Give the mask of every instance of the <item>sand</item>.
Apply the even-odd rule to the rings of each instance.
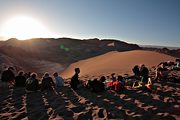
[[[74,73],[74,68],[79,67],[81,70],[80,76],[92,76],[107,75],[113,73],[124,75],[125,74],[132,74],[132,69],[134,66],[135,65],[145,64],[146,66],[150,68],[157,65],[161,62],[171,61],[175,61],[176,58],[171,56],[155,52],[139,50],[133,50],[135,51],[119,52],[115,51],[107,53],[106,54],[95,57],[77,62],[72,64],[64,71],[60,74],[64,77],[67,78],[71,77]]]
[[[97,120],[120,119],[135,120],[133,119],[154,120],[162,119],[169,120],[180,119],[180,84],[170,83],[161,83],[162,87],[162,91],[158,92],[158,94],[154,94],[150,95],[146,92],[139,90],[129,88],[125,91],[120,93],[116,93],[112,91],[105,91],[101,93],[91,93],[88,89],[84,88],[74,91],[70,88],[68,84],[61,88],[55,89],[54,91],[42,92],[26,93],[24,88],[18,88],[2,90],[2,88],[0,92],[0,120],[9,120],[13,119],[20,120],[20,119],[27,120],[46,120],[50,119],[63,120]]]

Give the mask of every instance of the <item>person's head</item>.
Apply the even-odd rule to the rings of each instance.
[[[180,59],[176,59],[176,62],[180,62]]]
[[[76,68],[74,69],[76,74],[79,74],[80,73],[80,69],[78,68]]]
[[[52,74],[54,75],[52,76],[57,77],[58,75],[58,73],[56,72]]]
[[[122,79],[124,78],[120,75],[119,75],[117,80],[120,81],[124,80]]]
[[[19,76],[23,76],[24,74],[24,72],[23,71],[19,71],[18,74]]]
[[[115,77],[115,73],[112,73],[111,76],[114,77]]]
[[[144,68],[146,66],[143,64],[142,63],[141,68]]]
[[[49,73],[47,72],[46,72],[43,77],[45,78],[49,77]]]
[[[15,69],[12,67],[10,67],[7,69],[13,71]]]
[[[37,76],[37,74],[33,72],[32,74],[31,72],[31,78],[35,79]]]
[[[134,68],[139,69],[139,66],[137,65],[135,65]]]
[[[92,81],[97,82],[99,80],[96,78]]]
[[[100,79],[101,82],[105,82],[106,79],[105,76],[102,76]]]

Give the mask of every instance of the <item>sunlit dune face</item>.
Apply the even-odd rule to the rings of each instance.
[[[10,38],[14,37],[12,38],[25,39],[33,38],[44,37],[56,37],[55,34],[53,34],[50,32],[48,30],[42,23],[37,20],[30,17],[22,16],[17,16],[19,17],[15,17],[7,21],[3,26],[1,32],[2,30],[1,35],[5,36],[6,38]]]

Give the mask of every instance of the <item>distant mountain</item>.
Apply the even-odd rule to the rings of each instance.
[[[118,51],[122,52],[123,51],[138,50],[142,48],[135,44],[130,44],[117,40],[106,39],[100,40],[96,38],[92,39],[85,39],[85,40],[66,38],[61,38],[57,39],[51,38],[42,38],[32,39],[21,41],[14,38],[13,38],[6,41],[1,41],[0,44],[0,54],[6,56],[10,59],[13,59],[10,61],[15,61],[15,65],[20,66],[26,70],[32,71],[31,70],[38,72],[40,68],[43,72],[47,70],[48,70],[53,67],[57,68],[57,66],[61,67],[57,70],[61,71],[62,70],[72,63],[76,62],[80,60],[89,58],[97,56],[112,51]],[[54,70],[53,68],[52,71]]]
[[[156,47],[156,48],[152,46],[153,47],[142,47],[143,50],[154,51],[161,53],[166,54],[171,56],[180,58],[180,49],[176,48],[169,47],[159,48]]]
[[[180,49],[180,47],[173,47],[167,46],[163,46],[149,45],[139,45],[140,47],[145,48],[157,48],[155,49],[159,48],[157,49],[168,48],[170,50],[175,50]]]

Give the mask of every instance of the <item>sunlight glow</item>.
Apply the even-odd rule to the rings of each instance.
[[[50,32],[49,31],[42,23],[35,19],[30,17],[24,16],[18,16],[16,17],[15,17],[7,21],[3,26],[0,34],[5,37],[8,38],[15,38],[20,39],[24,40],[22,39],[37,38],[46,38],[51,37],[55,38],[58,36]]]

